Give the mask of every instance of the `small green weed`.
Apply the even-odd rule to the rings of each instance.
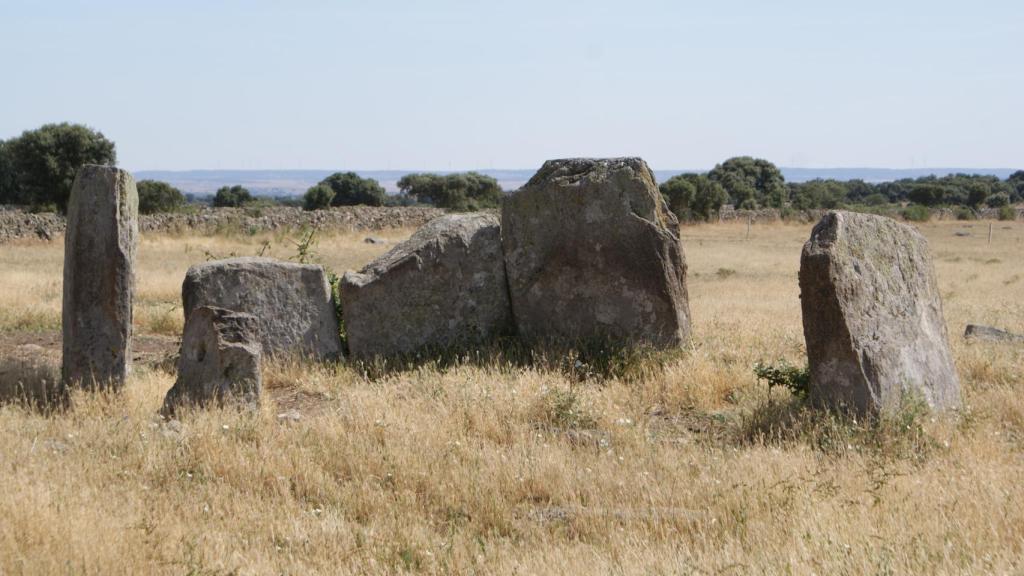
[[[538,428],[567,430],[596,428],[596,421],[583,406],[576,392],[571,388],[566,390],[553,388],[544,392],[537,400],[533,407],[531,420]]]
[[[736,274],[736,270],[729,268],[719,268],[716,272],[716,276],[721,279],[725,279],[730,277]]]
[[[809,368],[793,366],[784,360],[780,360],[778,364],[774,365],[758,362],[754,367],[754,372],[758,380],[767,382],[770,390],[775,387],[782,387],[787,389],[798,399],[805,400],[809,394],[810,377]]]
[[[339,334],[341,339],[342,349],[346,354],[348,348],[341,301],[340,288],[341,276],[332,270],[323,263],[317,250],[319,243],[317,236],[318,228],[303,228],[298,239],[292,241],[296,249],[296,254],[289,259],[305,264],[315,263],[321,266],[327,275],[336,315],[339,325]]]

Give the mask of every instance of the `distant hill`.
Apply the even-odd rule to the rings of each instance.
[[[152,179],[166,181],[185,192],[201,196],[212,195],[219,187],[241,184],[257,195],[284,196],[301,195],[311,186],[337,170],[190,170],[186,171],[139,171],[134,173],[136,179]],[[994,175],[1004,179],[1012,173],[1014,169],[934,168],[909,169],[857,168],[791,168],[781,167],[787,181],[802,182],[819,178],[844,180],[861,179],[873,183],[932,175],[942,176],[947,174],[962,173]],[[486,169],[476,171],[496,178],[504,190],[515,190],[524,184],[535,173],[535,169]],[[377,179],[390,194],[398,191],[397,182],[403,176],[412,172],[426,172],[422,170],[354,170],[362,176]],[[654,170],[659,183],[679,173],[704,171],[704,170]],[[442,174],[451,171],[433,171]]]

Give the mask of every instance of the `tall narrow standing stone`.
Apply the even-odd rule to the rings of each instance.
[[[133,177],[126,171],[108,166],[86,165],[79,170],[69,199],[65,245],[62,327],[63,333],[63,381],[65,385],[81,385],[87,387],[122,387],[131,364],[132,304],[134,289],[134,265],[138,233],[138,197]]]
[[[938,410],[957,408],[961,402],[960,385],[950,351],[940,296],[926,239],[911,227],[885,217],[847,212],[828,212],[815,227],[802,252],[799,276],[804,331],[809,361],[811,400],[822,406],[861,413],[877,413],[898,407],[907,400],[919,400]]]

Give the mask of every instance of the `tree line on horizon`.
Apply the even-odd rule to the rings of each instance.
[[[713,220],[727,204],[739,209],[773,208],[783,210],[831,209],[836,208],[877,211],[886,206],[907,206],[904,215],[913,219],[936,207],[954,207],[966,215],[985,206],[1005,210],[1012,204],[1024,202],[1024,170],[1012,173],[1005,181],[993,176],[970,174],[931,176],[877,183],[853,180],[818,179],[800,183],[786,182],[779,168],[767,160],[743,156],[728,159],[706,173],[688,173],[674,176],[658,186],[670,209],[683,221]],[[77,123],[47,124],[0,143],[0,205],[22,205],[38,211],[65,211],[76,173],[83,164],[116,165],[116,145],[99,131]],[[398,182],[399,194],[389,195],[377,181],[351,172],[336,172],[308,189],[301,199],[273,199],[254,196],[243,185],[225,186],[216,191],[210,203],[216,207],[264,206],[277,204],[300,205],[309,210],[355,205],[382,206],[430,205],[454,211],[471,211],[498,207],[505,193],[495,178],[475,172],[447,174],[417,173],[404,175]],[[179,211],[195,201],[167,182],[144,180],[137,182],[141,214]]]
[[[476,172],[458,173],[442,175],[430,173],[414,173],[403,176],[397,183],[400,191],[399,195],[389,196],[375,179],[361,177],[353,172],[332,174],[308,190],[304,197],[304,207],[308,210],[326,209],[333,206],[360,205],[382,206],[387,205],[429,205],[454,211],[473,211],[497,207],[504,193],[496,179]]]
[[[918,219],[931,208],[950,207],[963,209],[958,216],[983,207],[1002,208],[1024,201],[1024,171],[1016,171],[1005,180],[990,175],[962,174],[908,178],[888,182],[872,183],[857,179],[845,181],[831,179],[817,179],[799,183],[786,182],[780,170],[769,161],[750,157],[735,157],[717,165],[707,173],[690,173],[674,176],[658,186],[672,210],[682,220],[693,221],[712,220],[727,204],[739,209],[773,208],[783,210],[833,209],[844,208],[865,211],[878,211],[882,206],[909,205],[903,216]]]

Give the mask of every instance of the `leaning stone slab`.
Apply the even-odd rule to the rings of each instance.
[[[259,320],[262,351],[267,356],[296,353],[326,360],[341,359],[342,355],[338,321],[328,280],[322,266],[283,262],[268,258],[243,257],[207,262],[193,266],[187,273],[182,288],[183,304],[186,322],[194,310],[201,306],[211,306],[251,314]]]
[[[233,405],[245,408],[255,408],[259,405],[262,379],[260,366],[261,356],[258,319],[250,314],[238,313],[220,308],[202,306],[192,311],[185,326],[179,359],[177,380],[165,397],[163,413],[171,415],[184,406],[205,407],[210,405],[223,406]]]
[[[989,326],[970,324],[966,326],[964,335],[965,339],[976,341],[1024,343],[1024,335],[1016,334]]]
[[[923,401],[934,410],[956,409],[961,403],[960,383],[951,357],[941,301],[926,239],[913,228],[885,217],[834,211],[826,214],[814,229],[802,252],[799,276],[804,331],[810,367],[810,399],[822,406],[862,413],[877,413],[896,407],[909,399]]]
[[[573,159],[547,161],[523,188],[505,200],[502,212],[502,235],[511,300],[518,333],[527,341],[559,341],[569,343],[582,339],[598,339],[673,348],[689,340],[690,318],[686,280],[686,265],[675,216],[668,210],[649,167],[639,158]]]
[[[122,387],[130,369],[135,258],[138,235],[138,197],[133,177],[126,171],[109,166],[85,165],[78,171],[69,200],[65,241],[62,324],[63,346],[62,381],[66,386],[105,387]]]
[[[410,238],[369,264],[360,273],[348,272],[343,276],[340,288],[345,325],[350,355],[359,358],[384,357],[414,353],[419,351],[467,347],[485,342],[497,335],[511,331],[511,310],[508,297],[498,217],[486,214],[446,215],[427,223]]]

